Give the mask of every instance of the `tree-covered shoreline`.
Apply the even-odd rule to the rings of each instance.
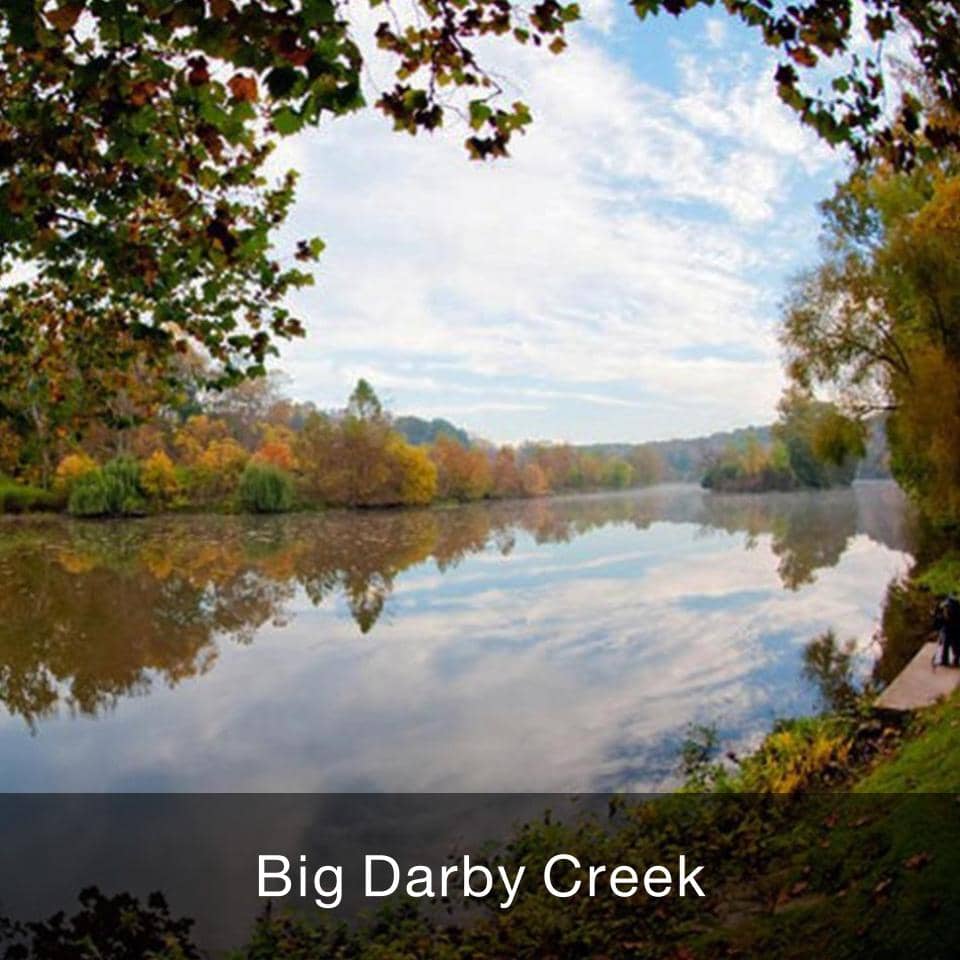
[[[295,404],[273,391],[263,379],[185,406],[168,406],[142,422],[113,429],[104,425],[58,445],[63,452],[44,486],[46,457],[31,459],[14,437],[8,438],[8,462],[30,485],[7,482],[0,486],[0,510],[63,509],[76,516],[105,517],[188,510],[199,511],[269,513],[332,508],[381,508],[531,497],[645,486],[661,481],[666,473],[659,458],[641,445],[625,457],[595,453],[565,444],[496,445],[471,437],[444,421],[426,422],[407,417],[395,421],[366,381],[360,380],[343,410],[325,413],[308,404]],[[407,432],[422,441],[412,444]]]

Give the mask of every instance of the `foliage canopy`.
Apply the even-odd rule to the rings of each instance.
[[[858,169],[825,206],[824,258],[818,267],[798,280],[787,305],[782,333],[792,377],[804,390],[827,384],[843,405],[856,414],[879,410],[886,412],[893,474],[933,519],[953,523],[960,519],[960,312],[960,180],[955,157],[904,172],[882,166]]]
[[[66,410],[92,401],[77,383],[96,383],[104,398],[130,389],[137,379],[117,375],[149,364],[160,378],[182,383],[184,372],[170,361],[178,353],[198,348],[215,361],[210,378],[221,386],[261,372],[277,341],[302,334],[304,322],[286,306],[287,294],[313,281],[307,267],[323,250],[319,238],[304,237],[285,255],[275,251],[275,236],[294,203],[295,174],[270,183],[264,168],[277,138],[361,108],[363,57],[344,3],[327,0],[14,0],[0,5],[0,279],[0,345],[5,356],[30,357],[31,382],[0,370],[0,386],[58,393]],[[529,8],[502,0],[417,0],[407,20],[380,0],[369,3],[386,11],[372,38],[394,65],[393,85],[375,103],[399,131],[435,130],[453,109],[467,120],[466,148],[474,159],[504,156],[513,135],[532,121],[525,103],[501,104],[499,85],[482,66],[475,47],[486,36],[563,51],[567,25],[580,17],[578,4],[539,0]],[[832,143],[847,142],[858,156],[881,152],[900,166],[957,142],[960,133],[914,93],[905,93],[894,118],[884,114],[884,79],[878,57],[851,53],[856,33],[848,2],[819,0],[787,6],[767,0],[727,0],[725,8],[783,56],[774,78],[781,98]],[[941,103],[960,107],[960,33],[956,3],[867,0],[866,30],[877,44],[902,29],[912,42],[922,88]],[[662,12],[677,15],[715,0],[633,0],[639,19]],[[819,66],[836,56],[848,59],[825,93],[810,93],[800,74],[820,82]]]

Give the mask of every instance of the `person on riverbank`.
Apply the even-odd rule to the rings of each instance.
[[[952,661],[952,666],[960,668],[960,600],[951,595],[943,599],[937,606],[935,613],[935,627],[939,633],[941,648],[941,666],[950,666]]]

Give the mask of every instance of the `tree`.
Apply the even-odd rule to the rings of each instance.
[[[66,455],[58,464],[55,477],[55,488],[64,493],[69,494],[75,482],[87,474],[95,471],[98,467],[96,461],[82,451]]]
[[[384,451],[392,472],[391,485],[395,503],[409,505],[427,505],[435,498],[437,491],[437,469],[424,449],[410,444],[397,434],[391,434]]]
[[[301,482],[308,497],[316,502],[333,504],[346,483],[341,477],[346,466],[337,459],[337,428],[329,416],[315,412],[308,416],[294,440],[294,453],[299,466]]]
[[[288,421],[289,403],[283,399],[282,390],[288,378],[274,370],[265,377],[245,380],[230,388],[220,391],[212,391],[202,397],[202,406],[211,415],[224,421],[233,436],[246,446],[254,445],[262,433],[264,424],[268,423],[272,426],[286,426]]]
[[[949,115],[949,111],[960,111],[960,4],[953,0],[937,4],[910,0],[863,0],[865,30],[877,52],[860,52],[859,25],[848,0],[807,0],[789,5],[768,0],[723,0],[727,13],[759,33],[763,44],[777,51],[781,58],[773,77],[780,99],[830,144],[848,144],[857,160],[882,157],[901,169],[911,166],[917,159],[926,160],[944,151],[960,147],[960,131]],[[883,60],[884,44],[896,34],[909,44],[917,69],[915,75],[897,77],[903,87],[898,104],[891,103]],[[714,7],[717,0],[630,0],[640,20],[664,12],[677,17],[697,7]],[[836,68],[825,92],[824,69]],[[803,73],[811,78],[808,84],[803,83]]]
[[[236,490],[241,475],[249,459],[249,454],[238,442],[231,437],[212,439],[195,460],[192,470],[192,482],[196,491],[202,498],[212,500],[222,499]]]
[[[360,378],[349,398],[347,408],[347,416],[366,421],[381,419],[383,415],[382,405],[376,393],[367,380]]]
[[[163,450],[157,450],[141,465],[140,484],[145,494],[155,503],[162,506],[168,506],[175,500],[180,490],[180,485],[173,462]]]
[[[18,301],[43,299],[84,315],[88,347],[108,347],[114,337],[130,337],[145,354],[160,358],[196,345],[216,362],[210,377],[218,385],[261,374],[277,340],[302,334],[302,324],[283,303],[287,293],[312,281],[309,271],[284,265],[271,246],[294,201],[295,173],[271,185],[263,173],[277,137],[361,108],[362,57],[336,4],[323,0],[292,4],[284,0],[60,0],[26,0],[0,6],[2,145],[0,149],[0,277],[4,282],[0,317],[8,325],[16,321]],[[552,38],[559,51],[566,23],[577,18],[577,8],[543,0],[530,13],[477,0],[455,5],[419,3],[409,29],[385,20],[376,30],[377,44],[396,58],[397,81],[377,102],[399,131],[434,130],[443,120],[449,89],[462,88],[478,96],[467,104],[471,128],[467,146],[475,157],[503,155],[512,134],[530,122],[529,111],[520,102],[505,110],[488,102],[497,88],[470,50],[470,38],[499,33],[523,42]],[[304,264],[316,260],[324,245],[313,237],[298,241],[293,256]],[[33,278],[10,284],[10,268],[27,261],[37,266]]]
[[[774,428],[774,435],[786,449],[791,470],[801,486],[819,488],[850,484],[854,478],[858,461],[865,454],[865,432],[862,423],[843,416],[834,405],[817,401],[802,391],[795,389],[786,393],[780,404],[780,419]]]
[[[492,475],[489,461],[485,452],[478,449],[465,449],[456,440],[441,434],[430,451],[430,455],[437,468],[437,492],[440,499],[467,501],[481,499],[489,494],[492,488]]]
[[[526,496],[535,497],[543,496],[549,493],[550,489],[545,474],[538,464],[531,462],[523,466],[522,475],[523,490]]]
[[[825,208],[825,259],[798,284],[788,304],[782,331],[792,377],[804,392],[824,384],[835,390],[842,406],[859,415],[881,410],[885,412],[893,473],[929,516],[944,522],[960,521],[960,392],[956,386],[960,380],[960,180],[957,157],[905,173],[882,167],[856,172]],[[845,442],[846,430],[827,424],[818,441],[823,452]]]
[[[189,466],[195,464],[209,444],[215,440],[222,440],[228,438],[228,430],[224,421],[204,414],[198,414],[190,417],[174,434],[173,443],[184,463]]]
[[[651,445],[642,445],[633,448],[629,457],[630,464],[633,470],[634,483],[640,486],[647,486],[656,484],[662,481],[666,472],[666,466],[660,454]]]
[[[633,480],[633,473],[631,465],[625,461],[617,458],[612,458],[603,465],[603,485],[615,489],[624,489],[630,486]]]
[[[266,439],[255,452],[252,459],[260,464],[269,465],[285,471],[292,471],[296,465],[296,461],[291,444],[286,438],[278,436]]]
[[[513,448],[505,445],[498,450],[493,461],[492,472],[492,492],[495,497],[505,498],[522,496],[524,492],[523,481],[517,462],[516,454]]]

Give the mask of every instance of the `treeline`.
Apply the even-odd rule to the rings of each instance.
[[[39,489],[19,488],[22,502],[7,505],[7,510],[32,506],[63,507],[76,516],[116,516],[188,508],[278,513],[296,508],[426,505],[439,501],[467,502],[492,498],[535,497],[555,493],[625,488],[659,481],[661,473],[647,451],[638,450],[632,459],[588,453],[565,444],[494,445],[435,429],[428,444],[413,444],[401,433],[368,382],[360,380],[343,410],[329,413],[285,399],[269,381],[249,381],[237,388],[178,409],[170,409],[136,426],[114,429],[101,425],[70,445],[58,460],[46,486],[41,471],[33,470]]]
[[[585,445],[578,449],[604,456],[618,456],[632,461],[642,448],[642,456],[656,465],[659,482],[700,482],[708,469],[730,454],[744,449],[746,445],[755,441],[767,448],[772,448],[775,442],[773,424],[763,424],[696,437],[649,441],[639,446],[625,443],[602,443]],[[883,414],[864,417],[866,451],[857,468],[856,478],[891,479],[890,457],[886,436],[886,418]]]
[[[858,463],[866,454],[867,429],[862,422],[844,416],[835,405],[817,401],[802,391],[794,389],[786,394],[780,405],[780,419],[772,428],[766,443],[755,432],[748,432],[739,443],[732,443],[709,463],[701,481],[704,488],[727,492],[753,492],[807,488],[821,489],[849,485],[856,476]]]

